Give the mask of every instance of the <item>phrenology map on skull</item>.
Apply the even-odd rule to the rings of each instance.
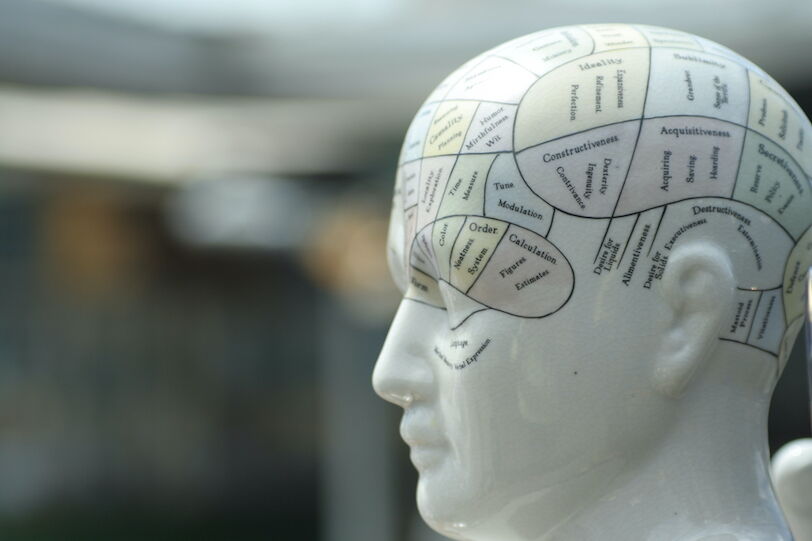
[[[399,161],[393,212],[408,246],[401,255],[408,285],[406,297],[435,306],[455,305],[453,326],[460,326],[469,316],[487,308],[530,319],[552,315],[566,304],[576,283],[565,245],[556,244],[575,220],[590,221],[604,233],[594,243],[594,263],[588,278],[615,281],[619,287],[650,289],[661,277],[673,247],[686,239],[701,237],[711,227],[736,259],[737,299],[720,337],[778,354],[786,328],[800,323],[802,278],[812,261],[812,198],[810,186],[812,127],[794,100],[762,70],[721,45],[687,34],[656,27],[621,25],[596,25],[552,29],[516,39],[475,58],[448,77],[427,99],[409,128]]]

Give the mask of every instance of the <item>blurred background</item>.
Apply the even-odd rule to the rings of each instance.
[[[0,0],[0,471],[0,538],[5,540],[184,539],[230,540],[423,541],[440,539],[424,529],[414,510],[414,475],[397,432],[399,412],[375,398],[368,382],[398,296],[386,272],[384,245],[391,189],[401,138],[417,106],[444,75],[475,54],[511,38],[547,27],[582,22],[638,22],[675,27],[719,41],[755,61],[784,85],[808,113],[812,112],[812,4],[806,0],[577,1],[391,0]],[[771,447],[810,433],[803,352],[799,341],[777,392],[771,418]]]

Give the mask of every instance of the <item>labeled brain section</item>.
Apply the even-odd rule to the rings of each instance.
[[[566,259],[557,248],[540,235],[521,226],[500,220],[471,215],[446,217],[437,221],[416,236],[412,250],[412,265],[423,274],[423,280],[444,282],[447,286],[477,302],[469,305],[472,311],[489,308],[524,317],[538,317],[554,312],[565,303],[573,288],[573,271]],[[441,298],[434,296],[441,290],[425,283],[426,287],[414,291],[414,298],[433,304],[442,304]]]
[[[812,261],[812,190],[810,186],[812,126],[798,106],[778,84],[756,66],[717,43],[670,29],[628,25],[588,25],[553,29],[518,38],[469,61],[438,86],[418,112],[404,140],[397,176],[389,252],[403,270],[407,297],[448,310],[451,326],[462,325],[470,315],[489,309],[524,318],[550,317],[565,306],[579,281],[608,280],[620,287],[650,291],[661,278],[676,246],[695,239],[710,239],[725,247],[734,265],[739,290],[719,338],[755,347],[780,357],[801,319],[803,279]],[[588,250],[594,253],[590,265],[574,268],[568,255]]]

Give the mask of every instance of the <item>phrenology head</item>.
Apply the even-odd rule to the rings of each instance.
[[[379,395],[406,408],[401,430],[420,475],[418,506],[430,525],[457,537],[527,498],[549,497],[566,507],[568,491],[580,494],[668,436],[669,423],[680,414],[684,397],[709,370],[708,361],[721,355],[758,360],[752,390],[768,396],[801,324],[802,278],[812,261],[812,126],[797,105],[777,83],[757,67],[719,44],[682,32],[647,26],[598,25],[558,28],[521,37],[478,56],[450,75],[426,100],[408,130],[398,166],[388,248],[391,270],[404,296],[372,378]],[[752,384],[736,374],[736,365],[724,365],[729,375],[719,386]]]

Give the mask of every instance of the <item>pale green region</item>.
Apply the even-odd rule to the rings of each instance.
[[[803,172],[786,152],[776,145],[760,135],[751,132],[746,135],[745,146],[733,196],[733,199],[749,204],[763,211],[784,227],[794,239],[798,239],[812,222],[812,188]]]
[[[812,264],[812,228],[809,228],[803,235],[790,253],[785,268],[783,283],[784,306],[786,318],[788,322],[803,315],[803,303],[806,273]]]
[[[641,118],[644,108],[649,70],[649,49],[622,49],[589,55],[545,74],[526,93],[518,108],[515,127],[514,147],[517,152],[551,140],[599,127]]]
[[[482,271],[495,250],[497,245],[507,230],[508,224],[501,221],[480,217],[469,216],[465,222],[452,250],[450,262],[450,283],[462,292],[466,292],[471,286]]]
[[[465,139],[465,135],[477,109],[478,103],[474,101],[445,101],[439,105],[429,127],[424,146],[423,157],[453,155],[458,153]]]
[[[463,216],[456,216],[438,220],[432,226],[432,240],[435,256],[441,279],[449,281],[449,272],[451,252],[458,234],[466,218]]]
[[[415,300],[439,307],[443,307],[442,295],[441,295],[438,282],[424,272],[412,267],[409,274],[409,281],[405,295],[405,298]]]
[[[749,114],[749,127],[782,145],[801,165],[808,174],[812,169],[812,154],[808,150],[812,133],[808,120],[793,107],[791,99],[782,88],[777,88],[754,72],[750,71],[751,104]]]
[[[484,211],[484,197],[486,177],[497,154],[483,154],[481,155],[460,155],[450,176],[438,215],[440,217],[454,215],[481,215]]]

